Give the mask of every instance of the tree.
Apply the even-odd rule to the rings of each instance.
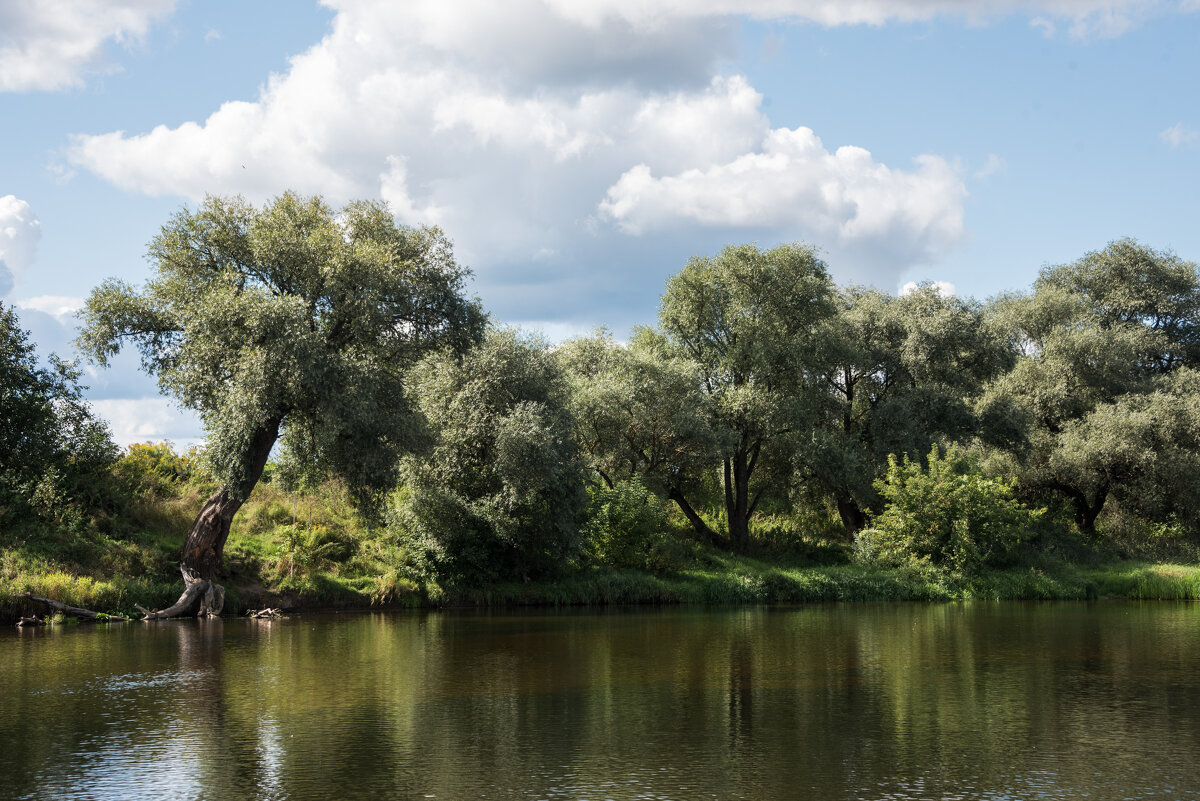
[[[671,352],[662,335],[641,327],[628,345],[617,344],[606,331],[569,341],[555,352],[569,380],[569,402],[575,438],[595,475],[611,490],[621,483],[639,477],[651,490],[675,502],[698,532],[720,544],[724,540],[707,525],[687,498],[699,488],[704,473],[720,455],[719,438],[713,427],[714,413],[711,397],[704,392],[695,363]]]
[[[729,246],[713,258],[694,257],[679,273],[669,279],[660,308],[660,326],[674,352],[694,362],[702,389],[710,397],[714,429],[722,443],[721,463],[730,545],[743,550],[749,543],[749,522],[767,492],[779,489],[790,472],[788,467],[798,434],[811,431],[821,391],[813,377],[825,367],[825,322],[834,312],[833,289],[824,264],[811,247],[795,244],[763,251],[752,245]]]
[[[991,330],[979,303],[941,294],[936,287],[927,284],[899,297],[867,288],[852,287],[838,291],[838,314],[826,321],[830,360],[820,375],[826,390],[823,419],[810,445],[796,452],[800,473],[833,496],[846,530],[852,534],[865,525],[867,508],[876,505],[875,482],[887,467],[889,454],[926,454],[935,441],[964,439],[976,435],[980,422],[970,400],[984,388],[985,382],[1012,366],[1016,352]]]
[[[222,484],[193,522],[184,548],[183,564],[210,582],[218,573],[232,517],[254,488],[279,435],[302,431],[325,466],[367,495],[393,485],[397,457],[414,443],[416,421],[403,373],[427,353],[442,348],[464,351],[480,337],[484,318],[477,301],[462,296],[467,271],[455,262],[450,243],[438,229],[399,227],[382,204],[357,201],[336,212],[321,200],[286,193],[257,210],[241,198],[208,197],[197,211],[181,210],[163,227],[148,249],[156,274],[141,290],[111,279],[94,290],[85,305],[80,346],[102,366],[127,343],[141,351],[143,368],[157,377],[160,389],[199,413],[209,434],[205,454]]]
[[[1195,264],[1124,238],[1069,264],[1044,268],[1031,294],[1001,297],[992,311],[1023,355],[1013,370],[996,382],[989,392],[989,400],[1004,400],[1020,410],[1028,422],[1028,444],[1023,455],[1021,481],[1029,489],[1061,495],[1072,505],[1078,529],[1090,533],[1111,494],[1135,479],[1157,473],[1135,468],[1127,455],[1138,441],[1152,459],[1159,452],[1149,443],[1162,440],[1142,423],[1165,424],[1186,411],[1166,409],[1184,401],[1168,378],[1181,368],[1200,366],[1200,283]],[[1153,406],[1162,417],[1156,422],[1135,411]]]
[[[13,309],[0,304],[0,518],[11,510],[27,510],[34,497],[58,496],[67,488],[58,485],[81,474],[105,467],[116,458],[117,452],[104,423],[95,419],[83,399],[78,370],[51,354],[48,367],[40,366],[36,352]]]
[[[578,551],[580,526],[586,505],[582,464],[571,436],[571,425],[566,406],[566,386],[561,369],[545,343],[510,330],[492,330],[478,347],[461,358],[445,352],[430,356],[412,371],[412,383],[432,440],[427,456],[408,460],[401,528],[410,545],[419,550],[437,578],[449,584],[537,578],[558,572]]]

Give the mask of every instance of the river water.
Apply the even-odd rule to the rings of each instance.
[[[1200,799],[1200,604],[1102,602],[1093,604],[844,605],[723,610],[431,612],[296,616],[278,621],[214,620],[0,632],[0,799],[724,799]]]

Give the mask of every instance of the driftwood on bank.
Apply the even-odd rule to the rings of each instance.
[[[277,618],[282,616],[282,610],[278,608],[265,608],[260,610],[249,610],[247,614],[250,618],[260,619]]]
[[[223,608],[225,589],[220,585],[200,577],[198,572],[181,563],[180,568],[185,585],[185,590],[174,604],[166,609],[151,611],[135,603],[135,607],[145,615],[144,620],[156,620],[193,615],[201,617],[214,617],[219,616]]]
[[[16,598],[21,598],[37,602],[65,615],[85,620],[100,621],[127,621],[128,618],[117,615],[110,615],[68,605],[48,598],[37,596],[27,592],[12,595]],[[26,623],[27,618],[22,618],[22,622],[17,625],[38,625],[35,623]]]

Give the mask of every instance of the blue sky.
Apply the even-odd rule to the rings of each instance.
[[[541,329],[555,339],[605,323],[620,335],[635,323],[653,322],[662,282],[693,254],[708,254],[731,242],[807,241],[822,247],[834,278],[897,290],[910,280],[939,280],[978,298],[1029,286],[1042,265],[1068,261],[1124,235],[1196,260],[1200,247],[1196,218],[1200,159],[1200,3],[1195,0],[863,0],[853,4],[819,0],[511,0],[257,2],[140,0],[10,1],[0,4],[0,287],[42,349],[71,355],[72,309],[104,277],[146,280],[145,245],[174,210],[210,194],[242,193],[258,203],[289,187],[335,202],[382,196],[404,223],[442,225],[475,275],[473,289],[498,320]],[[203,435],[193,416],[172,409],[131,357],[87,377],[90,396],[121,442],[168,437],[184,445]]]

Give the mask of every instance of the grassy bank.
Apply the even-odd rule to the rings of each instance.
[[[711,552],[706,563],[667,574],[599,567],[576,572],[553,581],[514,583],[463,590],[424,589],[387,571],[352,576],[343,567],[279,576],[248,568],[245,561],[231,560],[237,569],[227,580],[229,613],[269,605],[293,609],[362,608],[385,606],[627,605],[642,604],[722,605],[832,602],[997,600],[1172,599],[1200,600],[1200,566],[1123,561],[1082,567],[1066,563],[991,571],[970,579],[935,578],[906,571],[871,569],[849,564],[788,566],[752,558]],[[49,562],[15,563],[11,554],[5,554],[0,579],[0,617],[9,621],[35,610],[10,595],[27,591],[73,605],[107,612],[130,613],[134,603],[160,608],[174,600],[181,586],[172,570],[150,575],[105,575],[64,569]]]

